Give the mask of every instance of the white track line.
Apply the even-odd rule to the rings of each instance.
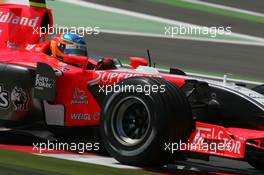
[[[110,30],[100,30],[100,32],[105,33],[120,35],[135,36],[149,37],[162,38],[173,39],[186,40],[197,41],[210,42],[217,43],[230,44],[243,45],[260,46],[264,47],[264,42],[262,43],[246,41],[229,40],[217,39],[197,38],[196,38],[185,36],[176,36],[172,37],[164,35],[147,33],[135,32],[124,31]]]
[[[217,4],[208,2],[206,2],[198,0],[183,0],[181,1],[189,2],[191,3],[204,5],[217,8],[228,10],[232,11],[246,14],[251,15],[257,16],[264,17],[264,14],[262,13],[251,11],[243,9],[232,7],[224,5]]]
[[[196,24],[187,23],[179,21],[169,19],[155,16],[150,15],[132,11],[122,9],[108,6],[98,4],[89,2],[85,2],[81,0],[74,0],[76,1],[68,0],[57,0],[64,2],[76,5],[83,7],[91,8],[99,10],[113,13],[130,16],[139,18],[151,21],[159,22],[160,23],[164,23],[170,25],[183,25],[191,27],[204,27],[206,26],[194,25]],[[252,36],[249,35],[236,33],[232,32],[232,36],[242,38],[253,41],[260,42],[260,44],[263,44],[264,42],[264,38]],[[213,39],[208,39],[209,42],[213,41],[211,40]],[[227,40],[222,40],[225,41]],[[233,43],[236,44],[238,43]]]
[[[132,166],[124,165],[120,164],[118,161],[111,157],[107,157],[94,155],[88,155],[70,154],[35,154],[38,155],[48,157],[57,158],[67,160],[76,161],[85,163],[89,163],[94,164],[106,166],[115,168],[126,169],[140,169],[140,168]]]
[[[223,77],[210,75],[195,73],[191,72],[187,72],[185,73],[189,76],[197,77],[199,78],[212,79],[222,81],[223,81]],[[228,78],[228,81],[237,82],[248,84],[255,85],[259,85],[264,84],[264,82],[253,81],[240,79]],[[159,71],[167,73],[170,71],[166,69],[158,69]]]
[[[223,77],[210,75],[206,74],[197,73],[191,72],[184,72],[188,75],[186,76],[201,78],[207,79],[211,79],[216,80],[223,81],[224,77],[224,75],[223,73]],[[228,78],[228,81],[235,82],[243,83],[247,84],[256,85],[260,85],[264,84],[264,80],[263,82],[258,81],[244,80],[242,79]],[[169,73],[169,69],[157,68],[158,71],[162,73]],[[127,66],[131,66],[128,64],[123,64],[123,65]]]

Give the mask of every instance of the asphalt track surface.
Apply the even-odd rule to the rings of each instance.
[[[187,174],[210,174],[214,175],[216,174],[221,175],[226,174],[224,175],[239,174],[251,174],[260,175],[264,173],[256,170],[247,163],[246,162],[228,159],[216,157],[211,157],[209,161],[194,159],[190,159],[183,161],[175,161],[175,163],[163,167],[149,168],[145,170],[155,172],[162,174],[174,174],[178,175]],[[4,143],[5,144],[9,144],[13,146],[17,145],[28,146],[32,146],[31,142],[36,142],[36,138],[10,134],[6,134],[0,133],[0,144]],[[33,174],[36,175],[53,175],[52,173],[46,172],[39,172],[18,167],[12,167],[5,165],[0,165],[0,174],[3,175],[18,175],[16,174],[23,175]],[[20,142],[22,144],[16,144]]]
[[[252,11],[255,12],[264,13],[264,1],[262,0],[220,0],[201,0],[203,1],[217,4],[224,5],[232,7],[239,8]]]
[[[164,39],[147,37],[143,37],[109,34],[99,34],[101,35],[87,37],[88,47],[91,53],[95,53],[104,56],[108,56],[120,58],[127,58],[131,56],[146,56],[146,50],[150,49],[154,59],[157,64],[181,68],[189,69],[197,71],[212,73],[221,73],[219,74],[230,73],[244,79],[251,78],[259,80],[263,80],[264,74],[263,67],[264,63],[263,54],[263,46],[253,46],[229,44],[207,42],[172,39]],[[112,0],[90,0],[88,1],[125,9],[149,14],[187,22],[191,22],[195,24],[205,25],[217,25],[225,23],[232,25],[233,29],[237,28],[236,32],[240,32],[244,34],[251,34],[257,36],[264,36],[264,25],[255,23],[248,22],[232,18],[228,18],[211,14],[191,11],[192,10],[181,9],[161,4],[137,0],[130,1]],[[175,11],[177,11],[177,15],[175,15]]]
[[[206,72],[223,73],[230,73],[234,75],[240,75],[241,78],[253,77],[262,80],[264,76],[263,65],[264,67],[263,51],[263,47],[248,46],[240,45],[225,44],[206,42],[191,41],[187,40],[167,39],[131,36],[108,34],[100,34],[96,36],[88,36],[87,38],[89,51],[93,54],[99,54],[103,56],[107,56],[119,58],[127,58],[131,56],[138,56],[147,57],[146,49],[150,49],[154,61],[159,65],[163,65],[180,68],[198,70]]]

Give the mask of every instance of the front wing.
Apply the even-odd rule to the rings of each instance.
[[[177,145],[179,149],[184,150],[188,152],[193,152],[213,155],[239,159],[244,159],[246,154],[246,150],[249,146],[254,147],[260,150],[264,151],[264,131],[254,130],[250,129],[236,128],[226,128],[222,126],[198,122],[196,122],[196,126],[195,130],[191,135],[188,140],[185,144],[182,143]]]

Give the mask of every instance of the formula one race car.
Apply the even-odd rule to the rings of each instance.
[[[53,20],[51,11],[45,8],[45,1],[31,2],[27,4],[12,4],[12,2],[0,5],[0,131],[13,131],[39,133],[35,131],[41,128],[59,137],[63,134],[71,139],[92,134],[84,129],[99,128],[100,132],[95,136],[103,142],[103,146],[109,154],[122,163],[126,164],[144,166],[163,165],[178,158],[179,153],[184,153],[184,156],[190,156],[194,154],[211,155],[238,159],[247,161],[256,168],[263,169],[264,157],[264,102],[263,87],[258,87],[253,90],[227,81],[221,82],[190,77],[180,70],[172,69],[170,74],[160,73],[156,68],[150,67],[145,59],[134,57],[130,58],[131,64],[124,66],[115,59],[105,58],[113,62],[112,66],[106,65],[104,61],[99,61],[83,56],[66,56],[62,59],[53,58],[49,53],[49,42],[43,40],[43,36],[33,34],[36,28],[46,29],[48,26],[52,26]]]

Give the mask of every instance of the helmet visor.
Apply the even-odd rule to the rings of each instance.
[[[66,44],[64,51],[64,54],[72,55],[81,56],[87,56],[87,49],[85,45],[70,44]]]

